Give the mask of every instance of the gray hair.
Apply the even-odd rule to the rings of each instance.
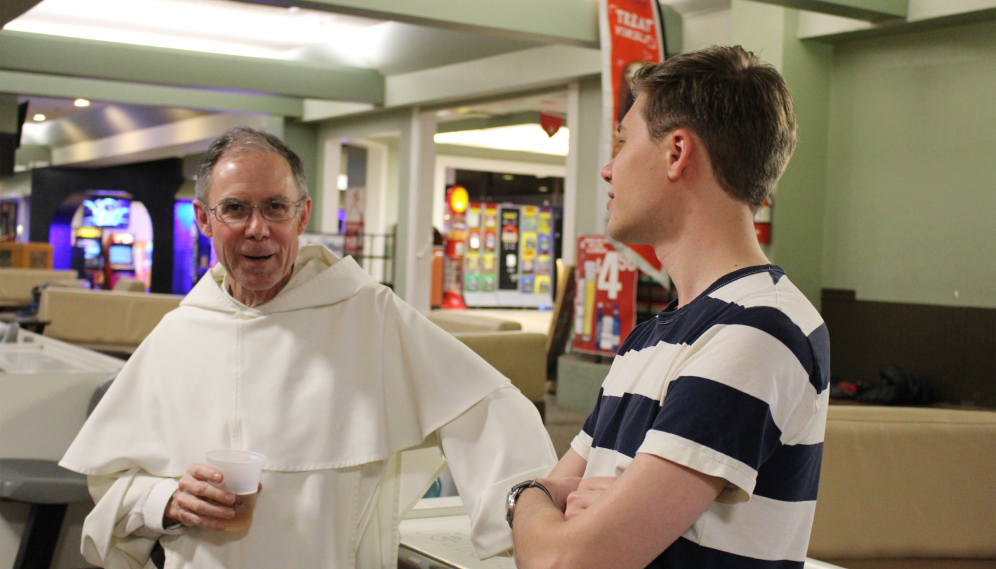
[[[298,155],[276,136],[244,126],[235,126],[212,142],[199,164],[195,186],[196,199],[208,205],[208,194],[212,179],[213,169],[224,155],[239,155],[251,152],[271,152],[279,155],[286,159],[289,165],[301,199],[308,197],[307,181],[302,162]]]

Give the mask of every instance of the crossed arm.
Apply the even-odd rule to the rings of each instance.
[[[587,461],[570,449],[547,478],[538,480],[551,491],[555,504],[539,489],[529,489],[522,493],[516,508],[513,530],[516,562],[519,569],[542,569],[563,567],[582,569],[589,567],[644,568],[684,533],[716,498],[727,482],[723,479],[709,476],[653,455],[639,453],[618,479],[593,478],[580,482]]]

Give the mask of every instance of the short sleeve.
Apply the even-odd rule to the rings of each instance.
[[[595,407],[586,420],[579,434],[572,440],[571,447],[579,456],[588,462],[593,443],[593,439],[601,405],[604,389],[600,389],[598,397]]]
[[[798,337],[809,348],[801,331],[786,319],[765,328],[737,323],[715,327],[715,333],[703,335],[689,349],[690,356],[679,368],[675,378],[668,383],[661,407],[637,452],[653,454],[709,475],[726,479],[729,487],[720,494],[719,501],[728,503],[746,501],[752,495],[760,468],[782,444],[783,437],[791,438],[798,427],[796,417],[809,417],[812,413],[798,413],[799,407],[812,406],[815,393],[809,380],[809,373],[792,347]]]

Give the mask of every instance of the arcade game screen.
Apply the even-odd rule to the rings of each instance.
[[[91,238],[77,238],[76,247],[84,249],[84,259],[95,259],[100,257],[102,249],[100,240]]]
[[[83,200],[83,217],[82,222],[83,226],[94,227],[127,228],[129,224],[130,200],[121,198],[103,197],[95,197]]]
[[[108,255],[109,261],[112,266],[131,266],[134,264],[133,257],[133,252],[132,245],[124,244],[111,244],[108,249]]]

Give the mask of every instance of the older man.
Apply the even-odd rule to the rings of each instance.
[[[437,328],[360,269],[350,258],[341,259],[320,246],[298,249],[298,236],[305,230],[312,207],[299,158],[276,137],[237,127],[210,145],[199,170],[195,208],[200,229],[213,241],[219,262],[137,350],[63,459],[63,466],[88,475],[96,506],[84,525],[82,552],[90,562],[107,567],[140,567],[164,562],[167,567],[396,567],[399,518],[443,467],[436,447],[445,454],[473,524],[473,542],[483,558],[512,546],[500,509],[508,484],[546,473],[557,460],[535,409],[506,379],[452,337]],[[202,463],[206,450],[244,448],[267,456],[253,523],[247,532],[222,532],[233,515],[234,494],[218,487],[222,473]]]

